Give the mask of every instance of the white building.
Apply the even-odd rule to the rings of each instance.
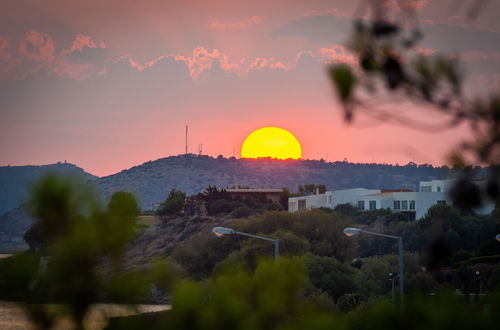
[[[334,208],[338,205],[347,203],[361,210],[389,209],[395,212],[402,212],[409,213],[410,218],[419,219],[423,217],[431,206],[438,204],[452,205],[452,201],[448,195],[449,190],[452,184],[453,180],[433,180],[419,182],[419,191],[401,190],[373,189],[358,188],[330,191],[320,194],[289,198],[289,212],[293,212],[315,208],[325,207],[326,208]],[[480,214],[489,214],[493,209],[493,204],[488,204],[480,209],[474,210]]]

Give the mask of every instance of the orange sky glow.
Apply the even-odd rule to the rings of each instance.
[[[129,0],[47,1],[21,0],[1,2],[0,7],[0,166],[53,163],[67,160],[96,175],[103,176],[155,159],[184,153],[184,125],[189,125],[189,151],[197,154],[200,143],[204,154],[212,156],[239,157],[243,142],[249,133],[261,127],[281,127],[293,133],[301,144],[303,159],[404,164],[411,162],[444,165],[451,149],[469,133],[465,126],[434,133],[420,132],[387,122],[381,123],[359,115],[351,126],[344,122],[341,107],[326,74],[327,65],[333,63],[356,65],[357,60],[344,45],[349,36],[356,3],[351,1],[301,0],[252,1],[192,0],[141,2]],[[500,6],[494,1],[477,23],[460,22],[459,15],[450,15],[450,0],[426,2],[417,8],[426,35],[420,49],[426,55],[441,51],[460,50],[464,57],[471,93],[500,87],[500,42],[500,22],[495,18]],[[427,111],[410,104],[390,104],[393,111],[406,112],[416,119],[436,121]]]

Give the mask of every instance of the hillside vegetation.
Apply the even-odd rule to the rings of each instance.
[[[453,175],[453,171],[446,166],[440,167],[410,163],[404,166],[383,164],[360,164],[345,162],[328,162],[313,160],[288,160],[284,161],[268,159],[243,159],[189,155],[182,155],[169,157],[147,162],[143,164],[97,180],[97,184],[104,197],[109,198],[114,192],[122,190],[134,193],[137,198],[142,209],[150,209],[152,203],[158,203],[165,199],[170,190],[174,188],[184,192],[188,195],[196,194],[210,185],[215,185],[220,188],[236,186],[246,186],[256,188],[275,188],[288,187],[291,191],[295,191],[299,185],[311,183],[326,185],[328,190],[332,190],[357,187],[374,188],[392,188],[417,190],[418,182],[423,180],[442,179]],[[475,175],[481,176],[483,169],[477,167]]]

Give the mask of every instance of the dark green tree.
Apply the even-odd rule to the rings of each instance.
[[[179,214],[183,211],[186,199],[186,194],[183,192],[173,188],[169,193],[168,197],[166,199],[161,205],[157,213],[161,216]]]

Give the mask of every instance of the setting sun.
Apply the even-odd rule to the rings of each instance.
[[[244,158],[267,158],[266,157],[278,159],[300,159],[302,156],[302,149],[300,144],[296,137],[290,132],[284,129],[276,127],[264,127],[254,131],[247,136],[241,147],[241,157]]]

